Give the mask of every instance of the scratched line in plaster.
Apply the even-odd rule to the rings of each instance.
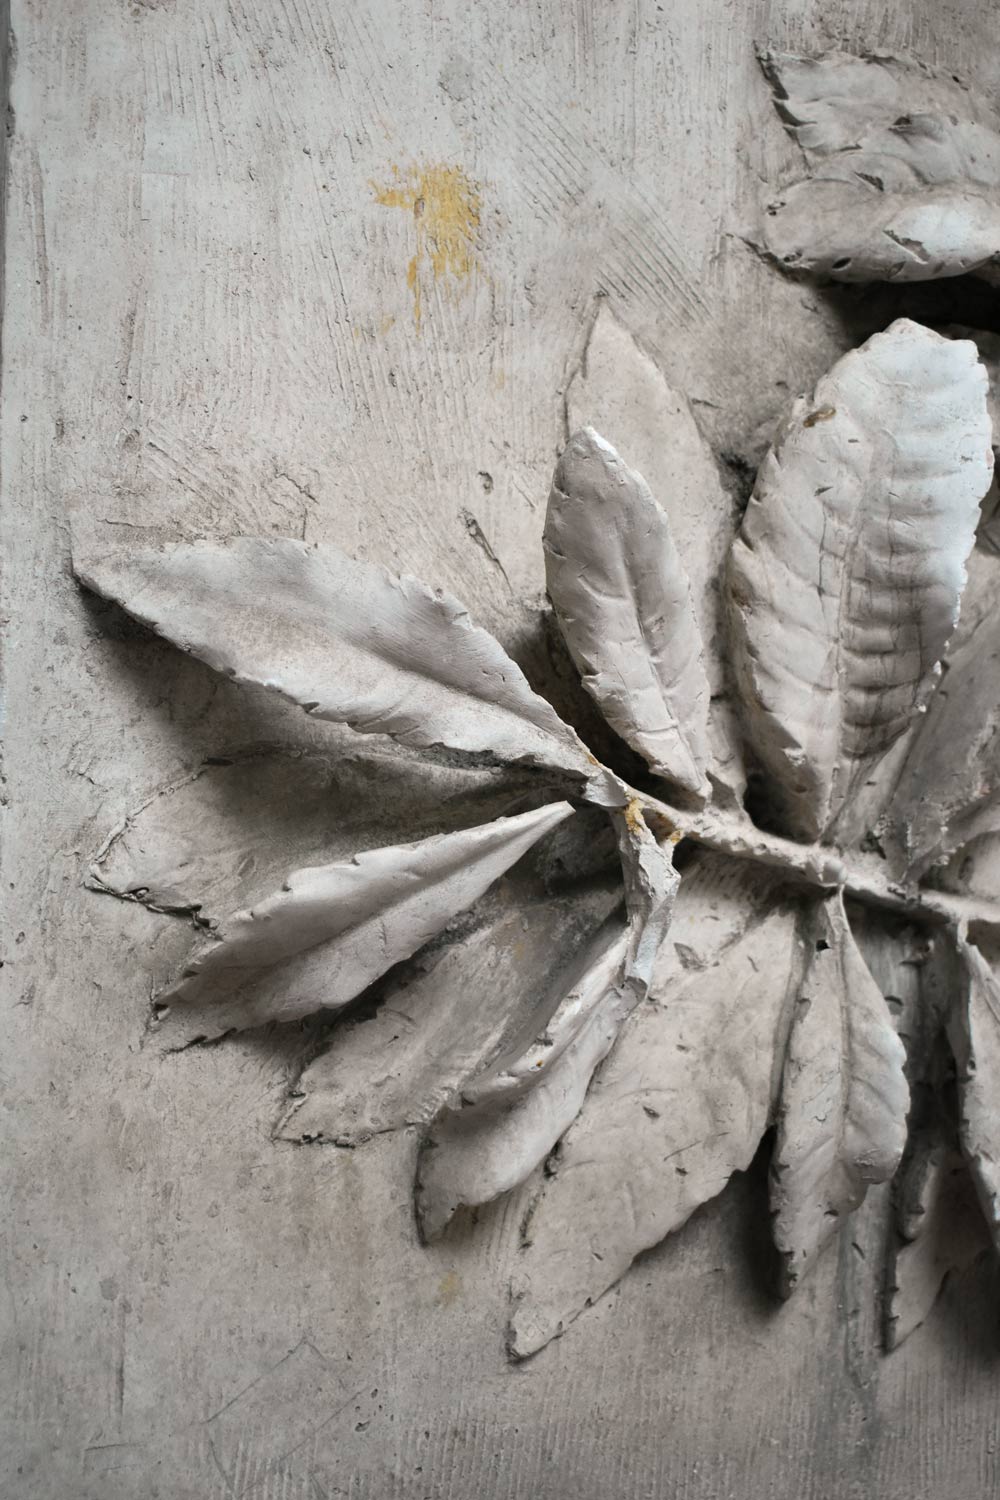
[[[476,248],[481,212],[481,198],[478,186],[469,179],[461,167],[442,164],[409,167],[405,172],[394,164],[392,182],[384,187],[372,182],[376,202],[383,206],[403,209],[412,213],[416,235],[416,250],[408,265],[407,283],[413,295],[415,328],[420,331],[423,313],[423,279],[430,277],[438,288],[459,296],[471,281],[479,263]]]

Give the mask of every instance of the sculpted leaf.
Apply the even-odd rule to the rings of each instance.
[[[804,151],[810,168],[808,177],[787,187],[768,211],[764,230],[768,250],[783,264],[844,280],[922,280],[959,274],[985,266],[1000,252],[1000,141],[995,122],[963,89],[891,59],[859,59],[836,53],[814,59],[768,53],[762,60],[780,111]]]
[[[512,1351],[523,1358],[545,1345],[620,1278],[635,1257],[679,1227],[699,1205],[718,1194],[734,1172],[748,1167],[770,1119],[786,1028],[795,946],[795,912],[781,902],[764,916],[773,899],[774,884],[747,867],[703,855],[697,868],[682,880],[674,920],[651,988],[651,1003],[639,1006],[625,1022],[616,1046],[591,1085],[586,1108],[560,1145],[530,1212],[514,1281]]]
[[[815,164],[831,156],[858,147],[874,127],[891,123],[910,113],[956,116],[980,125],[991,125],[995,118],[992,110],[955,77],[938,74],[918,61],[904,60],[883,53],[862,57],[834,50],[814,57],[763,49],[758,55],[761,67],[773,90],[775,107],[809,162]]]
[[[379,985],[379,1004],[345,1016],[332,1031],[327,1049],[307,1066],[291,1093],[289,1110],[278,1130],[287,1140],[324,1139],[351,1146],[386,1131],[429,1124],[445,1107],[457,1105],[462,1089],[536,1024],[539,994],[557,994],[604,922],[622,906],[621,862],[604,812],[584,808],[534,847],[478,900],[472,911]]]
[[[619,821],[628,920],[610,919],[575,968],[541,1004],[525,1030],[480,1078],[462,1090],[461,1102],[438,1119],[422,1151],[418,1173],[417,1209],[423,1233],[427,1239],[439,1234],[459,1206],[481,1204],[520,1184],[545,1157],[577,1116],[595,1068],[608,1053],[625,1018],[646,995],[656,958],[670,923],[679,881],[672,864],[672,846],[657,844],[634,807]]]
[[[994,686],[1000,602],[1000,569],[997,564],[1000,490],[995,471],[993,482],[982,503],[975,546],[968,559],[959,620],[943,659],[941,684],[930,701],[926,715],[918,719],[884,764],[885,774],[891,773],[890,798],[883,797],[879,813],[891,802],[880,832],[886,853],[909,879],[919,879],[928,869],[1000,826],[996,808],[998,695]],[[1000,437],[1000,336],[980,330],[951,325],[949,336],[974,340],[989,378],[988,404],[995,443]],[[898,750],[904,753],[892,767]]]
[[[1000,1249],[1000,1051],[1000,984],[980,950],[962,937],[958,943],[962,974],[962,988],[949,1030],[959,1076],[960,1132],[962,1147],[969,1162],[987,1226],[995,1244]]]
[[[118,603],[172,642],[237,680],[268,687],[298,703],[317,718],[344,722],[362,733],[385,733],[412,747],[442,746],[561,770],[589,780],[595,797],[619,800],[574,733],[530,687],[518,667],[489,633],[474,625],[459,601],[410,577],[397,578],[379,566],[354,561],[329,544],[313,546],[289,539],[235,538],[116,553],[91,551],[75,559],[76,572],[84,584]]]
[[[533,988],[551,990],[575,960],[587,937],[620,903],[620,886],[604,885],[514,901],[499,896],[478,924],[442,948],[435,945],[389,988],[374,1015],[345,1019],[334,1031],[330,1046],[305,1069],[278,1133],[288,1140],[325,1139],[352,1146],[378,1134],[408,1126],[427,1126],[444,1108],[458,1104],[462,1088],[486,1068],[529,1019]]]
[[[727,789],[731,802],[741,807],[745,784],[738,725],[734,721],[733,691],[727,668],[728,655],[723,604],[719,584],[738,521],[738,509],[722,481],[714,456],[701,433],[684,394],[670,386],[653,360],[643,351],[602,298],[581,361],[567,386],[565,439],[586,426],[600,432],[630,467],[642,475],[663,512],[683,571],[688,580],[695,617],[704,647],[704,665],[710,688],[708,727],[711,779]]]
[[[181,980],[158,996],[161,1039],[171,1047],[272,1021],[291,1021],[321,1008],[341,1008],[393,965],[413,954],[467,907],[539,839],[574,813],[569,803],[555,803],[528,813],[409,845],[367,851],[346,862],[303,869],[290,875],[281,890],[221,922],[205,945],[195,952]]]
[[[966,1164],[956,1147],[938,1134],[916,1141],[905,1165],[897,1203],[897,1239],[891,1251],[887,1287],[886,1344],[889,1349],[896,1349],[929,1317],[948,1277],[969,1267],[988,1249],[990,1243]]]
[[[812,952],[799,993],[782,1078],[772,1189],[775,1242],[785,1258],[785,1292],[793,1290],[837,1228],[840,1220],[860,1205],[870,1184],[887,1181],[896,1170],[905,1144],[909,1094],[905,1076],[905,1051],[890,1021],[887,1006],[851,935],[839,893],[818,903],[807,926]]]
[[[976,344],[979,357],[986,371],[988,380],[987,405],[995,442],[1000,442],[1000,334],[991,331],[953,323],[944,330],[951,338],[970,340]]]
[[[1000,830],[1000,617],[994,612],[985,616],[947,663],[947,669],[910,746],[890,809],[891,826],[908,876],[916,878],[979,835]]]
[[[291,868],[332,863],[390,843],[399,826],[398,808],[405,805],[407,831],[413,840],[491,820],[523,808],[527,798],[545,794],[546,781],[536,771],[464,764],[445,766],[376,738],[359,741],[343,732],[347,746],[293,751],[270,746],[242,748],[214,758],[157,790],[123,820],[105,840],[90,866],[89,881],[94,888],[162,911],[194,914],[201,925],[214,926],[238,905],[247,906],[272,894]],[[594,810],[590,817],[604,821],[605,813]]]
[[[547,588],[572,657],[609,724],[644,757],[654,771],[703,799],[710,790],[706,775],[709,690],[688,584],[665,517],[646,484],[592,428],[585,428],[571,436],[556,469],[548,506],[544,536]]]
[[[859,782],[907,727],[936,682],[936,668],[957,620],[965,567],[992,467],[985,376],[972,343],[947,339],[904,319],[845,356],[820,380],[812,397],[796,401],[762,466],[732,555],[729,582],[733,611],[736,660],[753,747],[774,783],[788,830],[799,838],[816,839],[828,831]]]
[[[610,1049],[623,1017],[635,1002],[623,979],[629,931],[619,920],[600,935],[581,972],[571,983],[542,1031],[529,1042],[516,1045],[482,1077],[464,1090],[461,1104],[441,1115],[420,1152],[415,1203],[422,1232],[426,1239],[437,1237],[460,1206],[487,1202],[521,1183],[547,1154],[578,1113],[595,1067]]]
[[[905,1043],[911,1100],[907,1149],[892,1184],[893,1232],[889,1237],[884,1310],[884,1337],[887,1350],[897,1347],[928,1318],[949,1276],[968,1267],[990,1243],[968,1167],[961,1156],[954,1113],[954,1060],[943,1033],[961,986],[958,959],[946,928],[933,937],[919,926],[894,927],[881,911],[854,906],[850,915],[852,931],[874,979],[891,1006],[898,1035]]]
[[[993,608],[999,580],[994,560],[1000,549],[1000,484],[995,469],[992,483],[982,502],[980,523],[977,533],[977,548],[969,559],[969,581],[963,596],[961,618],[955,641],[978,623],[981,613]],[[1000,441],[1000,334],[953,323],[943,330],[952,338],[969,339],[975,343],[988,378],[987,406],[993,435],[994,454]],[[1000,270],[998,266],[990,278],[995,282]],[[982,566],[974,571],[977,561]]]

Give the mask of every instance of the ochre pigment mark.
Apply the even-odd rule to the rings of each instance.
[[[383,206],[403,208],[413,214],[416,234],[416,252],[408,265],[407,282],[414,298],[414,318],[418,331],[422,320],[422,294],[421,277],[428,274],[437,282],[463,283],[468,281],[477,265],[475,246],[479,228],[481,200],[478,188],[458,166],[439,165],[413,166],[405,172],[393,165],[393,182],[384,188],[372,183],[377,202]]]
[[[461,1278],[455,1270],[451,1269],[445,1273],[440,1282],[438,1292],[438,1305],[445,1307],[452,1305],[460,1296],[462,1288]]]
[[[640,836],[646,831],[646,825],[643,818],[641,801],[637,798],[631,798],[628,802],[625,809],[625,817],[626,825],[633,834]]]

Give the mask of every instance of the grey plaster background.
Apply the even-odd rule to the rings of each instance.
[[[189,946],[189,930],[82,888],[85,865],[107,831],[154,788],[235,743],[336,743],[336,733],[221,682],[77,591],[68,572],[68,508],[120,525],[208,535],[260,531],[327,539],[455,590],[523,661],[541,670],[541,524],[565,384],[600,294],[686,393],[735,484],[787,394],[809,385],[842,347],[886,320],[895,294],[821,293],[779,277],[744,245],[761,186],[793,159],[756,68],[752,44],[901,49],[997,92],[996,8],[987,0],[758,0],[395,0],[14,0],[2,413],[4,612],[8,619],[2,1084],[5,1195],[0,1493],[22,1500],[333,1500],[504,1500],[721,1500],[978,1499],[1000,1493],[998,1276],[982,1262],[953,1285],[929,1323],[888,1360],[876,1351],[879,1203],[788,1307],[764,1294],[765,1172],[750,1172],[533,1362],[513,1369],[505,1358],[506,1285],[520,1208],[514,1200],[422,1249],[409,1202],[415,1141],[392,1135],[353,1151],[272,1142],[271,1127],[310,1032],[244,1038],[163,1060],[140,1048],[150,988]],[[406,272],[420,243],[412,209],[379,202],[444,169],[480,215],[467,266],[439,272],[420,259],[421,323]],[[976,322],[960,290],[935,288],[906,304]]]

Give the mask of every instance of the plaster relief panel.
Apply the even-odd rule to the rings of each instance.
[[[992,973],[967,931],[1000,931],[1000,905],[921,885],[908,848],[927,813],[920,768],[938,737],[934,707],[978,644],[974,633],[952,667],[948,654],[993,463],[987,375],[975,344],[901,319],[840,360],[783,418],[737,531],[712,459],[688,410],[632,341],[602,310],[569,404],[586,412],[615,382],[643,396],[665,447],[678,431],[681,455],[665,505],[609,439],[587,424],[569,433],[554,474],[543,534],[549,600],[582,683],[613,731],[648,767],[634,785],[595,756],[457,601],[320,544],[253,538],[123,547],[80,534],[78,577],[229,677],[280,692],[312,714],[432,755],[461,826],[413,840],[419,809],[398,800],[382,814],[397,840],[343,850],[345,834],[299,817],[312,858],[237,906],[238,883],[227,879],[224,911],[209,853],[185,868],[183,896],[169,871],[172,817],[197,824],[204,774],[139,813],[99,854],[94,877],[103,888],[195,915],[205,934],[178,975],[155,994],[147,1044],[174,1049],[347,1006],[387,974],[381,1009],[308,1065],[276,1130],[281,1138],[349,1144],[405,1125],[422,1131],[413,1200],[421,1235],[435,1240],[454,1217],[538,1177],[513,1274],[512,1354],[533,1354],[749,1162],[774,1125],[772,1216],[784,1294],[792,1291],[874,1185],[892,1180],[905,1154],[910,1099],[906,1047],[850,923],[846,901],[914,923],[955,955],[955,992],[945,1018],[965,1078],[959,1133],[991,1221],[996,1215],[988,1102]],[[963,698],[972,758],[989,742],[990,706],[981,692]],[[945,829],[985,801],[972,769],[937,821]],[[587,875],[572,826],[582,819],[604,855]],[[476,823],[478,799],[506,794],[521,811]],[[276,795],[281,763],[256,759],[260,796]],[[140,873],[127,851],[139,823],[148,827]],[[360,800],[375,808],[383,784],[376,763]],[[691,578],[673,534],[672,508],[688,555],[702,571]],[[909,749],[894,778],[881,773],[901,739]],[[662,477],[672,459],[649,450]]]
[[[234,1499],[579,1500],[1000,1493],[993,1429],[1000,1273],[1000,496],[993,464],[1000,388],[1000,127],[989,8],[772,5],[765,35],[745,7],[688,0],[634,7],[286,3],[57,6],[53,34],[18,0],[3,361],[8,610],[25,665],[11,652],[9,777],[4,1112],[17,1191],[7,1345],[20,1446],[0,1441],[0,1491],[30,1500]]]

